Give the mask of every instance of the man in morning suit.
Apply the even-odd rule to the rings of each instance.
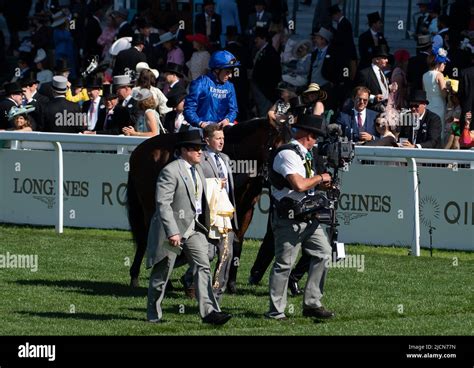
[[[370,66],[373,52],[375,47],[383,45],[387,46],[387,53],[389,50],[388,45],[386,40],[383,35],[382,31],[383,27],[383,23],[379,13],[375,12],[367,15],[368,20],[369,28],[366,32],[362,33],[359,37],[359,55],[360,57],[359,70],[363,69]]]
[[[146,54],[143,52],[144,48],[144,36],[140,34],[134,34],[132,42],[132,47],[128,49],[120,51],[116,58],[116,59],[113,71],[113,75],[121,75],[126,74],[127,70],[135,71],[137,64],[141,62],[147,62]]]
[[[158,177],[156,191],[156,211],[151,221],[147,249],[147,268],[151,268],[147,307],[147,320],[152,323],[161,323],[163,313],[161,304],[165,294],[165,288],[173,268],[178,253],[181,246],[192,266],[194,273],[194,281],[199,307],[199,312],[203,322],[215,325],[225,324],[232,316],[222,312],[212,290],[212,280],[208,254],[207,230],[203,216],[208,209],[205,201],[206,185],[205,176],[199,164],[202,157],[202,149],[205,144],[202,139],[199,130],[192,130],[178,133],[177,148],[178,159],[165,166]]]

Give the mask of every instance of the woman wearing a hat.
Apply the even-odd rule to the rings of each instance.
[[[308,114],[316,115],[319,116],[323,115],[325,111],[325,107],[323,103],[327,98],[327,93],[319,88],[321,87],[316,83],[311,83],[308,87],[302,94],[304,100],[308,103],[311,108],[306,110]]]
[[[210,45],[207,37],[202,34],[198,33],[194,35],[187,35],[186,39],[193,44],[194,51],[190,60],[186,64],[189,70],[189,75],[190,80],[194,80],[203,75],[207,73],[208,69],[208,65],[210,58],[210,53],[207,51]]]
[[[136,70],[138,74],[138,78],[136,82],[136,87],[132,88],[132,93],[139,90],[143,88],[150,90],[154,97],[157,109],[161,117],[163,117],[172,110],[166,105],[167,99],[163,92],[158,88],[156,86],[157,80],[159,76],[158,70],[149,67],[148,63],[142,62],[137,64]]]
[[[167,63],[174,63],[183,66],[185,61],[184,54],[181,48],[178,46],[176,37],[172,32],[167,32],[160,36],[160,42],[157,44],[163,44],[163,46],[167,52]]]
[[[446,64],[449,60],[447,57],[447,51],[441,48],[433,48],[432,54],[428,59],[430,70],[423,75],[423,88],[426,92],[430,107],[430,111],[434,112],[441,118],[442,128],[442,141],[444,141],[444,127],[446,108],[446,96],[448,95],[448,91],[443,73],[445,69]]]
[[[9,121],[13,121],[13,130],[18,131],[32,131],[32,125],[28,113],[35,111],[35,106],[30,106],[26,106],[18,107],[12,107],[8,114]]]
[[[140,113],[136,126],[136,127],[131,126],[125,127],[122,130],[123,134],[127,136],[146,136],[150,137],[167,132],[163,132],[162,126],[158,112],[156,110],[156,104],[152,92],[148,89],[143,88],[139,90],[135,90],[132,96],[137,102],[137,107]]]
[[[37,71],[38,69],[37,75],[36,77],[39,82],[38,88],[40,88],[41,84],[44,83],[52,82],[53,76],[53,75],[52,71],[48,69],[47,55],[44,49],[38,49],[35,56],[34,61]]]

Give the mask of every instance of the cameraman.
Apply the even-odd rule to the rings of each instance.
[[[288,145],[282,146],[277,150],[275,158],[271,167],[270,179],[272,183],[272,193],[275,203],[275,208],[272,219],[272,224],[275,240],[275,259],[270,278],[270,310],[264,315],[268,318],[279,320],[287,319],[284,312],[287,302],[287,291],[290,272],[301,246],[311,258],[307,283],[305,289],[303,304],[303,316],[324,319],[332,318],[335,314],[327,310],[322,306],[321,301],[328,265],[332,250],[327,232],[315,218],[303,219],[296,215],[302,200],[314,193],[315,188],[328,190],[331,186],[331,176],[327,173],[320,175],[314,175],[314,168],[311,150],[317,141],[317,137],[326,135],[322,117],[303,115],[293,126],[294,138]]]

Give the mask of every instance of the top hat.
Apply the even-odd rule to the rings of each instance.
[[[65,94],[67,90],[67,85],[68,79],[63,76],[54,76],[53,79],[52,83],[52,87],[54,91],[61,94]]]
[[[102,87],[103,92],[102,96],[105,100],[109,100],[117,98],[117,95],[112,84],[103,84]]]
[[[139,33],[137,35],[137,33],[133,35],[132,40],[132,46],[141,45],[139,44],[144,45],[145,43],[145,38],[143,34]]]
[[[68,66],[67,60],[65,59],[59,59],[56,63],[54,67],[54,71],[57,73],[62,73],[68,71],[70,71],[70,69]]]
[[[171,62],[166,64],[164,71],[169,73],[176,74],[178,77],[183,78],[184,76],[183,66],[175,63],[171,63]]]
[[[205,146],[206,144],[201,135],[201,131],[198,129],[194,129],[186,131],[177,133],[176,137],[177,139],[177,143],[176,141],[175,147],[190,146],[196,145]]]
[[[17,82],[9,82],[11,83],[7,83],[4,85],[5,95],[8,96],[14,94],[22,94],[23,92],[21,85]]]
[[[373,13],[367,14],[368,21],[369,25],[370,26],[377,22],[382,20],[380,15],[379,12],[375,12]]]
[[[305,114],[306,115],[299,116],[297,122],[291,127],[300,129],[314,133],[319,136],[326,136],[326,126],[322,117],[313,115],[309,115]]]
[[[208,38],[204,34],[198,33],[197,34],[191,35],[186,35],[186,39],[190,42],[194,42],[193,41],[200,43],[205,46],[208,47],[209,47],[209,42]]]
[[[167,107],[171,108],[175,108],[186,96],[186,92],[183,91],[179,89],[171,89],[167,96],[168,101],[166,102]]]
[[[40,82],[38,81],[36,77],[36,73],[33,71],[29,71],[20,81],[21,86],[24,87],[29,86],[33,84],[39,84]]]
[[[311,34],[314,36],[319,36],[327,40],[327,42],[330,42],[332,40],[333,36],[332,32],[329,30],[323,27],[322,27],[318,30],[320,31],[314,32]]]
[[[131,79],[129,75],[117,75],[113,77],[113,83],[114,87],[119,88],[119,87],[128,86],[132,87],[133,85],[131,81]]]
[[[408,102],[409,100],[410,104],[412,102],[417,102],[427,104],[429,104],[429,101],[427,99],[426,91],[422,90],[412,90],[409,96]]]
[[[419,49],[430,48],[432,44],[431,37],[429,34],[427,35],[418,35],[417,39],[417,43],[416,48]]]
[[[102,85],[102,79],[100,78],[88,78],[86,81],[86,85],[84,86],[88,89],[101,89]]]
[[[328,8],[329,15],[331,16],[342,12],[338,5],[336,5],[338,4],[334,5]]]
[[[306,103],[303,98],[302,96],[297,96],[289,100],[290,104],[290,109],[293,111],[297,109],[305,108],[308,107],[309,103]]]
[[[379,45],[375,47],[374,48],[372,54],[372,58],[381,57],[389,57],[388,48],[386,45]]]

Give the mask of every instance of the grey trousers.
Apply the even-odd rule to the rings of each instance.
[[[278,218],[275,213],[272,222],[272,226],[275,238],[275,261],[270,274],[270,305],[269,316],[280,316],[284,314],[287,303],[287,295],[288,281],[291,270],[297,258],[300,248],[311,256],[308,278],[305,288],[303,303],[303,308],[316,308],[322,306],[321,301],[323,294],[324,285],[332,251],[326,229],[319,225],[318,221],[312,221],[302,222],[294,220],[283,220]]]
[[[208,239],[209,245],[208,257],[211,263],[217,254],[218,258],[214,274],[213,285],[216,283],[216,275],[219,287],[213,289],[218,302],[220,301],[225,291],[233,258],[233,247],[234,233],[230,232],[228,235],[228,246],[224,261],[224,240]],[[192,279],[193,268],[191,264],[184,276],[186,284],[191,285],[193,278]],[[222,262],[222,265],[219,274],[217,275],[217,270]]]
[[[212,283],[208,253],[208,242],[206,237],[202,233],[193,231],[188,238],[184,240],[183,249],[189,262],[193,265],[194,284],[196,288],[196,295],[199,305],[199,311],[202,319],[213,311],[221,311],[213,292]],[[167,283],[172,271],[176,257],[175,253],[169,252],[168,257],[155,264],[151,272],[148,292],[147,315],[147,320],[162,320],[162,311],[161,304],[164,296],[166,283]]]

